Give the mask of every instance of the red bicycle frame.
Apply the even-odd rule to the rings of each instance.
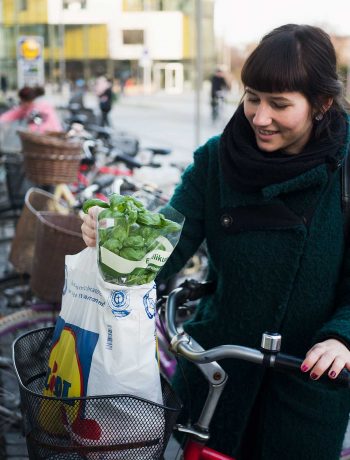
[[[184,450],[183,456],[184,460],[235,460],[234,458],[218,452],[200,443],[190,439],[186,444]]]

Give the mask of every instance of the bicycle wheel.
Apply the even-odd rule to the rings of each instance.
[[[17,383],[11,360],[7,360],[9,361],[0,363],[1,374],[0,385],[0,433],[3,434],[7,432],[11,427],[18,424],[22,418],[19,408],[20,404],[19,393],[14,389],[17,389]]]
[[[0,451],[0,458],[8,458],[8,454],[7,449],[13,449],[13,445],[8,444],[7,440],[14,434],[18,437],[18,442],[22,444],[21,449],[26,450],[24,439],[21,440],[20,435],[22,431],[21,425],[20,401],[19,392],[16,375],[12,366],[11,352],[14,339],[28,330],[54,325],[58,314],[57,306],[49,304],[39,304],[33,305],[29,308],[25,308],[0,318],[0,444],[4,452]]]
[[[0,317],[0,348],[2,352],[2,356],[7,356],[10,354],[6,352],[6,344],[10,343],[12,345],[13,340],[25,331],[36,328],[54,325],[58,315],[59,311],[55,305],[49,304],[36,304],[38,305],[33,305],[29,308],[25,308],[18,311],[2,317]]]

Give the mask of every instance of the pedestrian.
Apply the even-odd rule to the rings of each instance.
[[[84,97],[86,89],[86,87],[85,80],[82,78],[78,78],[74,83],[71,95],[69,99],[69,106],[71,107],[73,106],[74,111],[78,111],[82,109],[84,109]]]
[[[7,122],[22,121],[28,129],[36,132],[55,131],[62,131],[62,127],[58,116],[53,106],[47,101],[40,99],[45,93],[44,88],[39,86],[33,87],[25,86],[18,91],[18,96],[20,101],[19,105],[14,107],[0,115],[0,122]]]
[[[226,79],[223,71],[219,68],[217,68],[212,76],[210,81],[211,83],[211,97],[212,121],[216,121],[219,116],[219,110],[220,104],[224,99],[224,93],[229,89],[229,85]]]
[[[186,219],[180,241],[161,273],[162,278],[176,273],[195,252],[201,243],[206,240],[209,258],[209,279],[216,281],[216,292],[201,301],[193,319],[183,326],[205,349],[227,343],[258,348],[263,331],[279,331],[282,335],[282,352],[304,357],[300,372],[291,374],[262,368],[251,363],[226,360],[221,363],[230,376],[212,423],[210,446],[239,460],[338,460],[350,411],[350,391],[330,383],[344,367],[350,370],[350,256],[344,235],[341,202],[341,164],[349,148],[349,119],[341,82],[336,72],[336,54],[329,37],[322,29],[308,25],[287,24],[275,29],[265,36],[245,62],[241,74],[245,96],[220,137],[212,138],[195,152],[193,164],[188,167],[170,202]],[[174,385],[184,401],[183,421],[188,415],[187,387],[191,395],[192,419],[196,419],[203,404],[206,391],[201,374],[192,364],[185,362],[174,378]],[[85,242],[93,246],[95,239],[94,209],[82,225]],[[317,382],[324,375],[326,383]]]
[[[3,94],[3,96],[6,96],[8,88],[8,83],[7,76],[5,74],[1,74],[0,77],[0,87],[1,91]]]
[[[99,100],[99,106],[101,113],[101,126],[109,126],[108,115],[112,107],[113,96],[112,83],[111,79],[104,76],[102,76],[97,79],[96,84],[96,94]]]

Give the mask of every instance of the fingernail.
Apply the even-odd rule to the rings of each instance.
[[[331,371],[329,374],[329,375],[331,378],[335,378],[336,374],[336,372],[335,371]]]
[[[314,373],[311,373],[310,376],[310,378],[314,380],[318,378],[318,375]]]
[[[302,365],[301,368],[302,371],[305,372],[310,368],[306,365]]]

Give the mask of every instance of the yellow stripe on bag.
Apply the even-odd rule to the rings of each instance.
[[[51,351],[48,365],[49,369],[43,393],[44,396],[52,396],[57,398],[76,397],[82,396],[83,392],[83,384],[79,359],[76,350],[75,334],[72,330],[64,328],[58,341],[53,347]],[[80,402],[77,402],[72,405],[66,404],[59,400],[53,400],[43,399],[41,403],[39,418],[39,422],[45,431],[57,435],[62,435],[66,433],[65,424],[71,425],[78,416]]]

